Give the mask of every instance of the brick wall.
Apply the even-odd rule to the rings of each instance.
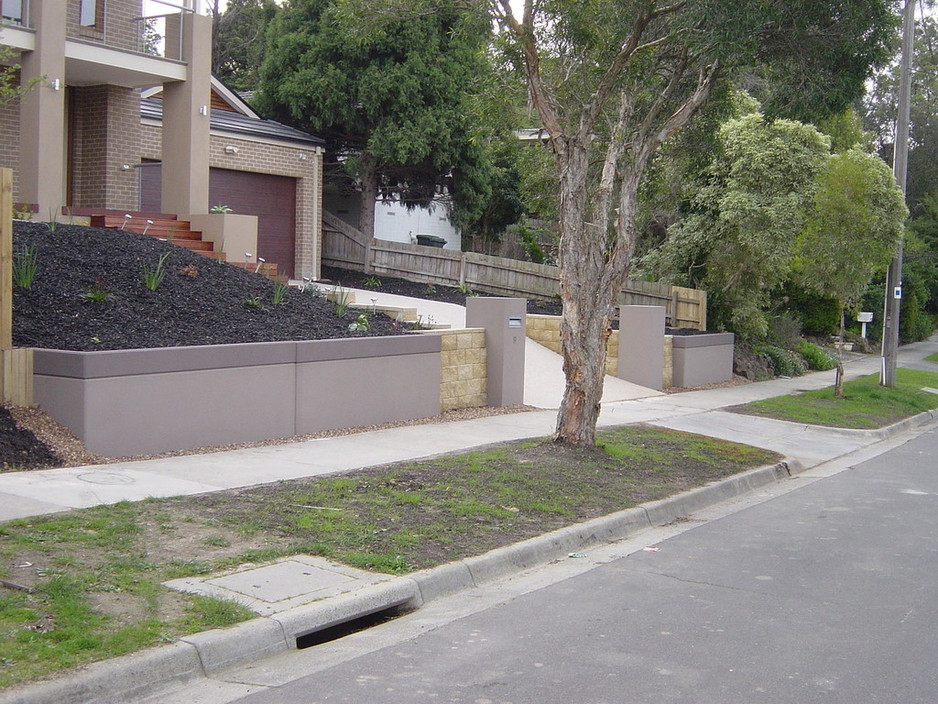
[[[4,105],[0,105],[0,166],[13,169],[13,201],[15,205],[20,201],[18,188],[19,140],[19,99],[17,98]]]
[[[437,331],[442,337],[441,366],[441,410],[447,410],[485,406],[487,402],[487,373],[485,335],[484,329],[469,329]]]
[[[296,206],[296,235],[295,268],[297,277],[312,276],[319,277],[317,249],[321,219],[322,155],[320,149],[271,144],[217,134],[212,134],[210,140],[210,167],[292,177],[297,179]],[[145,123],[141,128],[141,140],[137,158],[161,160],[161,128],[155,125]],[[225,152],[225,146],[237,147],[237,154],[230,154]]]
[[[139,175],[133,166],[138,160],[140,137],[139,106],[139,93],[135,90],[116,86],[73,87],[70,92],[75,118],[72,122],[72,161],[73,177],[72,204],[76,206],[121,209],[136,209],[139,202]],[[124,165],[131,167],[125,170]]]
[[[79,24],[79,14],[80,4],[79,0],[68,0],[66,22],[67,37],[90,41],[99,42],[108,46],[131,51],[138,51],[138,28],[133,19],[142,15],[142,0],[104,0],[104,19],[95,27],[84,27]],[[166,11],[172,11],[167,6]]]

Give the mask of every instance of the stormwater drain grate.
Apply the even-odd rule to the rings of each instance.
[[[399,604],[386,608],[317,630],[296,636],[296,649],[304,649],[331,642],[395,619],[413,610],[404,604]]]

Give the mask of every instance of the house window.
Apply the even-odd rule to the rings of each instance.
[[[101,28],[103,24],[104,12],[104,0],[79,0],[79,25],[86,27],[90,27]]]
[[[23,15],[22,0],[1,0],[0,7],[2,7],[2,18],[10,23],[19,25],[23,24]]]

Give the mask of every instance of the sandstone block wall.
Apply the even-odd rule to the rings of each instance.
[[[440,392],[441,410],[447,410],[485,406],[487,402],[487,373],[485,335],[484,329],[465,329],[437,331],[431,334],[441,334],[441,387]]]

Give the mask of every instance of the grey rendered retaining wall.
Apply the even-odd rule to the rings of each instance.
[[[405,336],[91,352],[36,349],[34,360],[34,396],[37,403],[54,418],[68,427],[96,454],[117,457],[269,439],[357,425],[367,425],[437,415],[440,411],[441,337],[432,335]]]
[[[676,387],[696,386],[723,382],[732,378],[733,370],[733,354],[735,337],[733,333],[714,333],[709,334],[682,336],[676,335],[672,337],[673,383]]]

